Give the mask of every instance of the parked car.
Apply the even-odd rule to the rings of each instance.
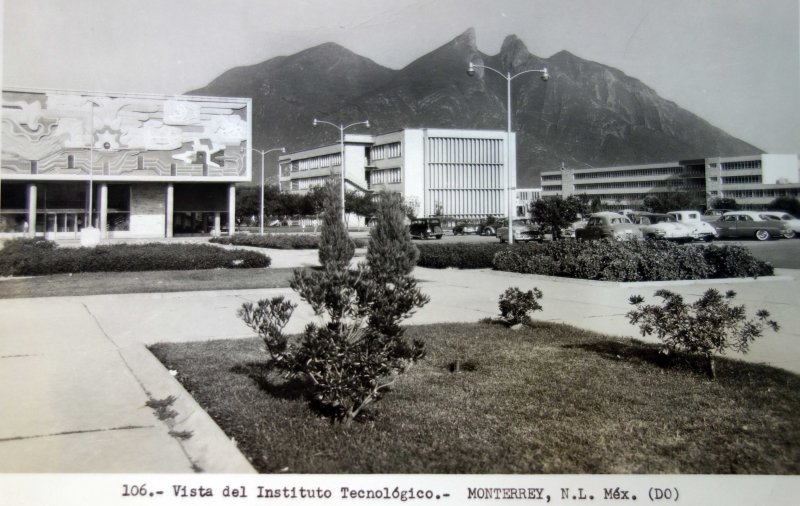
[[[537,240],[541,240],[541,233],[539,226],[527,219],[514,219],[512,222],[512,228],[513,240],[516,242],[525,242]],[[508,227],[505,222],[503,225],[497,228],[496,235],[501,242],[508,242]]]
[[[731,209],[707,209],[701,217],[702,220],[708,222],[712,222],[716,221],[723,215],[727,212],[734,211]]]
[[[762,214],[767,217],[776,219],[782,221],[788,225],[791,230],[795,232],[796,236],[800,231],[800,219],[796,218],[790,214],[782,211],[764,211]]]
[[[638,225],[644,237],[650,239],[664,239],[679,242],[690,242],[698,238],[697,234],[694,228],[679,222],[674,216],[667,214],[641,212],[634,214],[630,217],[633,223]]]
[[[561,229],[561,238],[576,239],[576,231],[585,227],[588,221],[588,218],[580,218],[580,219],[572,223],[565,228]],[[548,233],[548,237],[553,235]]]
[[[773,237],[777,238],[782,237],[792,238],[795,234],[783,221],[770,219],[758,212],[750,211],[735,211],[726,213],[715,222],[713,224],[717,230],[720,238],[743,238],[754,237],[760,241],[764,241]]]
[[[717,229],[711,224],[703,220],[700,212],[692,210],[680,210],[678,211],[671,211],[667,214],[675,218],[677,222],[685,225],[691,228],[695,237],[699,240],[710,242],[717,238],[718,234]]]
[[[410,222],[410,236],[419,238],[426,239],[433,237],[440,240],[443,234],[440,220],[432,218],[425,218],[421,219],[415,219]]]
[[[591,214],[585,226],[575,231],[577,240],[591,240],[607,238],[618,240],[642,239],[643,235],[637,226],[632,223],[630,219],[618,213],[612,212],[600,212]]]
[[[495,236],[497,227],[501,226],[504,222],[501,220],[496,219],[493,221],[484,221],[479,224],[478,235],[491,236]]]
[[[480,229],[480,224],[466,221],[461,221],[456,224],[453,228],[453,234],[455,235],[478,234]]]

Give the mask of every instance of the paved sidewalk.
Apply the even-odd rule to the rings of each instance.
[[[297,302],[297,295],[290,289],[135,294],[0,300],[0,472],[190,472],[200,469],[211,472],[253,472],[252,468],[228,439],[144,346],[151,343],[251,337],[253,333],[235,314],[242,303],[281,294]],[[497,314],[497,298],[509,285],[526,289],[536,286],[543,291],[543,309],[535,318],[563,322],[612,335],[638,337],[637,331],[625,318],[631,293],[651,297],[654,291],[665,286],[693,300],[709,287],[738,291],[737,301],[752,311],[766,307],[782,325],[780,333],[767,333],[743,359],[764,362],[800,373],[800,341],[796,324],[799,311],[800,271],[779,269],[774,279],[629,284],[593,282],[489,271],[415,269],[422,289],[432,301],[411,318],[410,323],[473,322]],[[279,265],[315,264],[316,258],[294,252],[269,253]],[[177,415],[161,421],[146,402],[176,398],[170,407]],[[313,315],[307,306],[300,306],[287,330],[298,333]],[[189,440],[174,436],[191,432]]]

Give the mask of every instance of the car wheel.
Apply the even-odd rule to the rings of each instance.
[[[495,235],[495,233],[494,229],[490,228],[488,228],[484,231],[484,235],[493,236]]]
[[[789,239],[794,238],[796,234],[794,230],[787,230],[783,233],[783,237],[787,239]]]
[[[714,236],[712,235],[708,235],[703,238],[704,241],[709,243],[713,241],[714,240]]]
[[[442,235],[440,234],[435,236],[437,240],[440,240],[442,237]]]
[[[769,240],[771,236],[769,231],[761,229],[756,231],[755,236],[759,241],[764,241]]]

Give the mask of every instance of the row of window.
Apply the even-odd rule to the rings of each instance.
[[[491,164],[502,164],[505,156],[504,148],[502,140],[496,139],[466,139],[444,138],[428,138],[428,152],[429,160],[434,163],[468,163]]]
[[[631,177],[643,177],[661,175],[665,175],[680,174],[684,172],[684,167],[679,166],[672,167],[629,169],[587,173],[581,172],[574,175],[575,180],[584,179]]]
[[[723,177],[722,180],[723,184],[734,184],[761,183],[763,178],[759,175],[752,175],[750,176],[737,176]]]
[[[552,175],[542,175],[541,178],[542,181],[559,181],[563,180],[561,174],[556,174]]]
[[[375,184],[388,184],[399,183],[402,181],[400,168],[393,168],[387,169],[374,170],[368,173],[367,178],[367,182],[370,187]]]
[[[300,178],[291,180],[291,190],[305,190],[317,187],[324,186],[326,182],[330,179],[330,176],[319,176],[321,177]]]
[[[786,196],[791,196],[795,197],[800,196],[800,188],[791,188],[789,189],[774,189],[752,190],[739,190],[725,191],[725,197],[734,198],[756,198],[761,197],[772,198]]]
[[[469,189],[500,188],[504,186],[502,166],[494,165],[460,164],[450,164],[430,163],[429,182],[430,188],[462,188]]]
[[[689,181],[682,179],[670,179],[668,180],[646,181],[624,181],[604,183],[596,183],[578,184],[574,185],[575,190],[617,189],[632,188],[682,188],[702,185],[691,185]]]
[[[327,168],[341,165],[341,153],[333,153],[331,154],[318,156],[310,158],[298,160],[292,163],[292,172],[299,171],[313,170],[323,168]]]
[[[401,142],[395,142],[395,143],[373,146],[370,150],[370,160],[380,160],[388,158],[397,158],[401,156]]]
[[[748,161],[730,162],[725,162],[721,163],[722,169],[723,171],[732,170],[757,169],[761,169],[761,160],[752,160]]]

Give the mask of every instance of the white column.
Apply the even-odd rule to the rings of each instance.
[[[171,182],[167,186],[165,217],[165,221],[166,225],[165,230],[165,237],[169,238],[173,237],[174,194],[174,186]]]
[[[108,236],[107,216],[108,212],[108,187],[107,183],[101,183],[99,186],[99,226],[101,238],[107,238]]]
[[[217,211],[215,212],[214,213],[214,223],[213,236],[218,237],[221,235],[221,212]]]
[[[228,188],[228,235],[233,235],[235,231],[235,205],[236,193],[235,184],[231,183]]]
[[[37,186],[31,183],[27,185],[27,218],[28,228],[27,235],[30,237],[35,237],[37,209],[36,205],[37,197]]]

